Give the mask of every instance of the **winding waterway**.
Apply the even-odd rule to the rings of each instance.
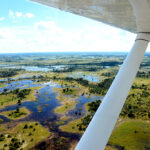
[[[40,90],[36,93],[36,97],[37,101],[23,101],[20,107],[26,107],[29,111],[30,109],[31,114],[25,118],[18,120],[13,121],[1,115],[0,114],[0,118],[4,120],[3,121],[2,123],[6,123],[10,121],[15,123],[25,121],[37,121],[44,126],[48,127],[49,128],[51,132],[56,133],[57,135],[69,138],[71,140],[79,140],[80,135],[66,132],[62,132],[59,128],[60,125],[57,124],[60,120],[61,115],[54,113],[54,109],[61,105],[60,101],[57,98],[57,92],[54,92],[53,89],[54,87],[61,88],[61,86],[57,84],[50,82],[43,84],[36,84],[31,80],[20,80],[18,81],[13,81],[9,83],[6,83],[6,87],[0,88],[0,92],[3,92],[5,88],[6,89],[11,90],[9,91],[14,90],[18,88],[25,88],[42,86]],[[63,123],[65,124],[73,120],[73,119],[77,119],[86,115],[86,113],[85,104],[91,101],[94,101],[103,98],[93,95],[89,97],[85,96],[80,96],[80,97],[76,99],[77,103],[74,109],[70,110],[66,115],[70,118]],[[15,105],[8,106],[2,109],[0,109],[0,112],[12,110],[15,110],[17,106],[17,104]],[[80,115],[75,116],[75,112],[80,112]]]

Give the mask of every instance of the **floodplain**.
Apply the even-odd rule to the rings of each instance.
[[[32,53],[27,54],[0,54],[0,149],[10,150],[21,149],[36,149],[65,150],[74,149],[89,123],[100,104],[102,103],[103,99],[123,62],[127,54],[125,53]],[[106,147],[106,150],[150,150],[150,55],[148,52],[144,57],[144,58],[123,108],[110,138]]]

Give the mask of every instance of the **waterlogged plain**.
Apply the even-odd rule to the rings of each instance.
[[[30,116],[30,112],[26,107],[22,107],[22,108],[14,110],[6,111],[5,111],[1,113],[0,114],[1,115],[2,115],[8,118],[8,119],[15,120],[24,118],[28,116],[29,114]]]
[[[61,100],[64,103],[61,103],[58,97],[58,94],[60,97],[60,92],[56,92],[52,89],[59,89],[63,90],[60,85],[52,81],[43,83],[43,80],[42,82],[38,82],[38,84],[34,84],[33,81],[28,79],[29,80],[24,80],[14,81],[10,82],[6,88],[1,89],[2,93],[1,92],[2,99],[0,113],[0,118],[3,119],[2,123],[9,124],[9,122],[14,123],[16,123],[16,119],[18,122],[31,121],[37,121],[43,125],[44,126],[49,128],[50,133],[52,129],[55,134],[57,133],[64,134],[62,131],[59,131],[59,126],[63,125],[72,120],[73,119],[69,119],[73,116],[69,113],[76,105],[77,103],[76,97],[71,97],[68,95],[66,97],[66,92],[63,96],[65,98]],[[22,90],[30,90],[30,92],[26,95],[21,98],[22,94]],[[62,114],[69,117],[68,118],[63,124],[62,121],[64,120],[61,120]],[[66,107],[63,111],[58,109],[60,109],[60,107]],[[76,95],[79,93],[79,89],[74,92]],[[67,138],[73,136],[72,133],[71,135],[67,135]],[[13,96],[13,100],[9,98]],[[79,135],[74,139],[78,139]],[[91,101],[91,99],[88,99],[88,101]],[[79,107],[84,107],[84,105]],[[72,93],[67,93],[67,94],[71,94]],[[80,94],[77,96],[80,97]],[[20,148],[22,147],[20,144]],[[12,85],[15,84],[15,86]],[[5,104],[8,103],[7,105]]]
[[[0,145],[0,149],[41,149],[43,148],[53,150],[55,149],[60,150],[74,149],[76,145],[89,123],[98,107],[101,103],[105,94],[112,82],[126,54],[97,54],[92,53],[88,54],[35,54],[14,55],[8,54],[8,57],[4,57],[0,56],[0,68]],[[143,62],[128,96],[117,123],[106,147],[106,150],[115,150],[120,149],[135,150],[133,149],[141,150],[150,149],[150,132],[150,108],[150,73],[147,68],[150,66],[149,61],[150,59],[148,54],[143,61]],[[8,59],[12,62],[11,67],[8,62]]]

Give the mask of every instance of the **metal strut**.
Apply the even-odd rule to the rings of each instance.
[[[104,150],[105,147],[111,134],[116,122],[119,115],[121,111],[127,96],[134,80],[145,52],[146,49],[150,40],[150,11],[149,6],[147,0],[130,0],[131,3],[134,10],[135,16],[136,14],[137,30],[141,33],[138,33],[133,47],[124,62],[122,66],[112,84],[105,97],[104,98],[102,103],[95,114],[93,118],[82,137],[77,146],[75,150]],[[147,17],[144,16],[148,13]]]

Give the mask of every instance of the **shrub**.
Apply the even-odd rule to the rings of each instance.
[[[27,129],[28,127],[28,125],[26,123],[24,126],[24,129]]]

